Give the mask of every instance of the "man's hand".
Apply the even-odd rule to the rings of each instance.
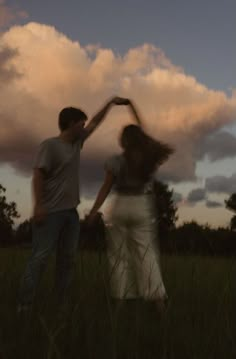
[[[85,128],[84,135],[84,141],[89,137],[100,124],[104,119],[107,113],[113,105],[128,105],[130,104],[130,100],[125,98],[117,97],[118,96],[111,98],[100,111],[96,114]]]
[[[99,216],[99,214],[97,213],[91,213],[86,216],[85,217],[85,222],[88,227],[91,227],[95,222]]]
[[[38,224],[42,223],[44,220],[46,216],[46,211],[44,207],[40,205],[35,205],[33,213],[33,220]]]

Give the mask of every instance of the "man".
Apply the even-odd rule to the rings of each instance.
[[[71,107],[63,109],[59,115],[59,125],[60,133],[58,137],[50,138],[41,143],[40,147],[35,160],[32,184],[33,186],[34,205],[33,216],[33,245],[31,257],[28,263],[22,279],[18,309],[18,313],[26,311],[30,308],[34,298],[35,290],[39,282],[40,277],[45,267],[48,257],[56,247],[57,248],[56,265],[56,277],[55,286],[58,297],[63,305],[64,303],[71,283],[77,245],[79,237],[79,218],[76,208],[80,202],[79,183],[79,173],[80,151],[84,143],[102,121],[107,113],[113,105],[127,105],[129,100],[116,97],[114,97],[95,115],[85,128],[85,124],[87,117],[85,113],[79,109]]]

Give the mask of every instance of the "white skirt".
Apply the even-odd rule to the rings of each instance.
[[[157,225],[154,212],[152,195],[119,195],[115,197],[109,218],[109,224],[107,227],[108,257],[110,278],[111,296],[115,298],[124,299],[142,297],[147,300],[152,300],[163,299],[167,297],[161,274],[159,254],[157,239]]]

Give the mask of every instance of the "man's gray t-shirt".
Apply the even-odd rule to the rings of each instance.
[[[82,141],[78,140],[74,144],[65,142],[59,137],[54,137],[46,140],[41,143],[35,159],[34,168],[43,169],[45,173],[43,191],[42,204],[46,209],[48,213],[54,212],[67,209],[76,208],[80,202],[79,179],[80,152],[82,145]]]

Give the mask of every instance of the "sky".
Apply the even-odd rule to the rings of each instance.
[[[7,198],[16,202],[21,215],[20,222],[30,216],[32,208],[31,189],[31,178],[33,158],[39,143],[45,138],[57,135],[57,115],[64,106],[79,106],[91,116],[96,113],[110,96],[115,94],[133,99],[141,112],[147,133],[172,145],[176,152],[157,174],[158,178],[166,182],[173,191],[178,206],[179,222],[194,220],[214,226],[228,226],[232,214],[224,207],[224,200],[236,191],[236,172],[235,168],[236,144],[236,63],[235,22],[236,4],[234,0],[217,1],[207,0],[191,1],[181,0],[114,1],[102,0],[98,2],[70,0],[66,1],[0,0],[0,181],[7,189]],[[78,208],[82,214],[88,210],[104,177],[104,161],[119,150],[118,139],[122,126],[132,121],[126,108],[113,108],[104,123],[88,141],[83,151],[81,161],[81,204]]]

